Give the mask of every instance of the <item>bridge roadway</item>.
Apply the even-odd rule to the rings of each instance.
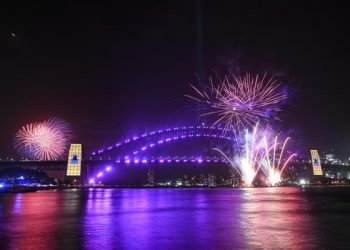
[[[149,167],[159,165],[192,165],[196,164],[211,165],[218,165],[229,164],[221,159],[217,161],[208,161],[204,160],[199,162],[197,161],[189,160],[185,162],[183,161],[180,162],[175,160],[167,161],[150,161],[146,163],[138,162],[123,163],[112,160],[82,160],[82,169],[85,168],[104,167],[108,165],[117,166],[137,166],[141,167],[144,166]],[[20,167],[26,169],[33,169],[42,171],[49,170],[66,170],[67,166],[67,160],[42,161],[32,160],[12,160],[8,161],[0,161],[0,170],[9,167]],[[350,171],[350,166],[327,164],[322,164],[322,168],[329,170],[337,170],[341,169],[343,170]],[[289,166],[298,166],[309,167],[310,163],[301,163],[291,162]]]

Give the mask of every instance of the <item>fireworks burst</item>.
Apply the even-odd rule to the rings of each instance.
[[[245,187],[251,187],[256,175],[257,175],[259,169],[259,165],[261,154],[261,140],[259,144],[257,137],[257,132],[258,125],[253,128],[253,133],[249,133],[247,129],[244,132],[243,136],[238,136],[236,139],[238,144],[239,144],[234,152],[234,156],[230,158],[230,157],[220,150],[216,148],[214,149],[218,151],[229,161],[231,166],[235,169],[240,176],[242,181],[242,185]]]
[[[62,120],[55,118],[51,118],[45,121],[27,124],[20,129],[14,136],[14,146],[17,151],[23,156],[30,159],[43,160],[53,160],[59,158],[67,149],[67,147],[71,139],[71,129],[69,124]]]
[[[295,155],[295,153],[287,157],[284,154],[289,138],[288,138],[282,143],[278,141],[278,135],[271,140],[266,129],[265,132],[258,131],[258,125],[256,125],[251,134],[246,128],[241,145],[238,146],[236,152],[234,152],[234,157],[229,157],[219,149],[214,149],[221,153],[230,163],[230,164],[237,172],[241,177],[243,186],[247,187],[251,187],[254,180],[260,170],[266,177],[266,185],[274,186],[282,181],[282,173],[290,161]],[[239,136],[237,140],[239,140]]]
[[[261,168],[267,178],[267,184],[273,186],[277,184],[282,181],[282,174],[287,165],[290,161],[297,154],[291,154],[288,158],[283,158],[286,146],[290,138],[288,137],[284,140],[283,144],[278,141],[278,136],[275,137],[272,143],[271,142],[269,147],[267,135],[263,139],[263,141],[265,154],[261,162]]]
[[[233,127],[237,129],[251,127],[258,123],[268,125],[274,120],[281,120],[277,115],[281,110],[280,106],[287,97],[286,92],[281,88],[281,84],[272,77],[268,79],[265,73],[261,78],[259,75],[253,76],[247,74],[243,77],[233,75],[229,77],[227,75],[216,87],[211,77],[209,81],[211,85],[202,91],[191,85],[195,92],[195,96],[185,95],[188,97],[201,104],[202,113],[201,116],[214,116],[215,118],[213,125],[223,125],[225,129],[229,129]]]

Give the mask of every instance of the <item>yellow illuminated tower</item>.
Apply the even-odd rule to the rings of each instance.
[[[320,158],[317,150],[310,150],[311,154],[311,157],[313,169],[313,174],[315,175],[319,175],[317,176],[323,175],[323,171],[322,171]]]
[[[67,176],[80,176],[81,174],[81,168],[82,150],[82,145],[80,144],[71,144],[70,147],[68,159],[67,170]]]

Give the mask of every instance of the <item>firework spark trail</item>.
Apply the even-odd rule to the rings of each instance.
[[[265,145],[264,150],[265,152],[259,164],[262,170],[267,178],[267,184],[273,186],[277,184],[282,181],[282,175],[285,168],[293,157],[297,154],[292,154],[287,157],[283,164],[282,162],[286,146],[290,138],[289,136],[284,140],[283,144],[278,141],[278,135],[274,139],[272,145],[268,146],[268,139],[266,134],[263,139]],[[279,146],[282,144],[282,147]],[[278,161],[275,160],[278,159]]]
[[[278,136],[271,138],[268,135],[267,130],[263,132],[258,130],[258,125],[256,125],[251,134],[247,129],[242,135],[241,133],[240,138],[244,138],[243,141],[235,154],[231,158],[219,149],[215,148],[215,150],[219,152],[228,160],[230,164],[237,172],[241,177],[243,186],[247,187],[251,187],[254,180],[260,170],[266,177],[266,184],[269,185],[274,186],[282,181],[282,175],[284,170],[290,161],[296,154],[292,154],[285,158],[285,149],[290,138],[286,138],[283,143],[278,141]]]
[[[233,127],[239,130],[248,127],[253,128],[258,123],[268,125],[274,120],[281,120],[277,115],[281,110],[280,107],[282,103],[287,97],[285,91],[281,88],[281,84],[272,77],[267,80],[266,73],[261,78],[258,74],[254,77],[247,73],[244,77],[232,75],[231,77],[225,76],[223,80],[219,80],[219,84],[215,86],[213,79],[209,78],[210,85],[202,91],[191,85],[195,92],[195,96],[185,95],[192,100],[201,104],[202,113],[201,116],[215,116],[213,125],[223,125],[225,129],[229,129]]]
[[[242,181],[242,185],[245,187],[251,187],[256,175],[259,170],[259,165],[258,165],[261,148],[261,142],[257,140],[258,128],[258,124],[254,128],[253,133],[251,133],[246,129],[243,134],[239,135],[243,138],[243,145],[239,146],[236,151],[234,156],[231,160],[225,153],[220,150],[216,148],[214,149],[225,157],[229,161],[231,166],[235,169],[240,176]],[[236,138],[239,139],[240,137]]]
[[[24,125],[14,136],[14,146],[17,151],[23,156],[30,159],[45,160],[51,160],[59,158],[66,150],[71,138],[71,130],[70,125],[62,120],[55,118],[51,118],[47,120],[42,122],[37,122]]]

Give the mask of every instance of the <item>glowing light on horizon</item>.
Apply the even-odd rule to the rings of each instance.
[[[306,180],[304,179],[300,179],[299,184],[301,185],[305,185],[306,184]]]
[[[69,124],[62,120],[55,118],[51,118],[42,122],[37,122],[24,125],[14,136],[14,146],[17,151],[23,156],[29,159],[42,160],[52,160],[57,159],[63,155],[66,151],[70,142],[71,138],[71,128]]]

